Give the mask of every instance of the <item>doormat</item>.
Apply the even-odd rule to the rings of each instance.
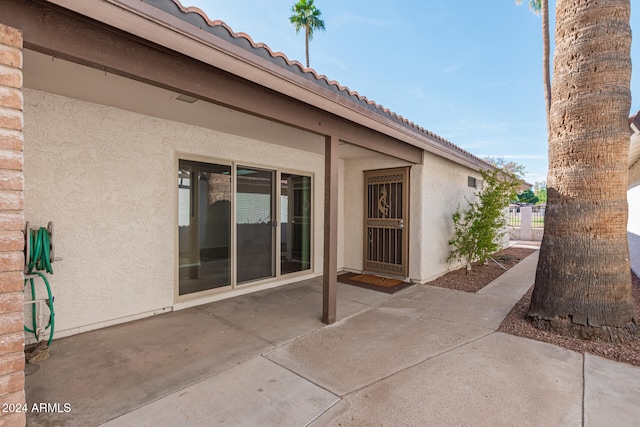
[[[394,279],[368,274],[344,273],[337,277],[338,282],[363,288],[392,294],[400,290],[412,285],[411,283],[402,281],[398,279]]]

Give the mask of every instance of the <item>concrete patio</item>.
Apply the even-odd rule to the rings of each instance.
[[[640,413],[640,368],[494,331],[512,307],[533,282],[537,252],[476,294],[416,284],[393,295],[346,285],[338,284],[338,323],[327,327],[320,322],[322,293],[320,278],[53,341],[50,358],[26,379],[27,403],[69,403],[70,411],[28,413],[29,426],[131,426],[310,426],[537,425],[560,426],[637,425]]]

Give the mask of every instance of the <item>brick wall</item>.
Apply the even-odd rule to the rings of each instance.
[[[22,34],[19,30],[0,24],[0,426],[17,426],[26,424],[24,413],[11,413],[1,412],[3,404],[25,404],[24,381],[23,286],[23,233],[24,223],[23,208],[24,204],[23,185],[23,132],[22,61]]]

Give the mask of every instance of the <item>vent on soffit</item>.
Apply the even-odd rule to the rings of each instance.
[[[187,95],[183,94],[179,94],[175,99],[181,101],[192,104],[198,100],[197,98]]]

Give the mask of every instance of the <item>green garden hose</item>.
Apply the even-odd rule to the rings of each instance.
[[[27,267],[27,275],[38,275],[44,281],[48,295],[46,302],[50,310],[50,315],[48,325],[44,328],[50,330],[47,346],[50,346],[54,333],[55,318],[53,298],[50,286],[45,274],[40,271],[44,271],[53,275],[53,270],[51,264],[51,236],[46,228],[42,227],[37,230],[27,230],[29,242],[28,243],[29,259]],[[32,316],[32,329],[24,325],[25,332],[33,333],[37,340],[39,339],[38,334],[37,316],[35,304],[31,304]],[[35,290],[34,277],[25,278],[25,286],[30,282],[31,294],[31,299],[35,301],[37,299]]]

